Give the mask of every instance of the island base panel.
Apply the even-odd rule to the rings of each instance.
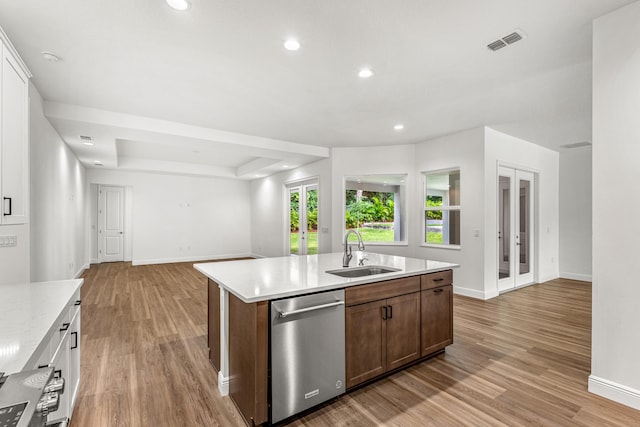
[[[268,339],[269,303],[265,301],[249,304],[243,302],[229,292],[229,370],[230,376],[229,393],[240,413],[249,425],[259,425],[268,422]]]
[[[221,320],[220,313],[220,290],[218,284],[214,281],[208,278],[208,337],[209,359],[216,372],[220,371],[221,366],[220,353],[221,355],[220,342],[220,324]]]

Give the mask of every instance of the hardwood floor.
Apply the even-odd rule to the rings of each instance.
[[[586,283],[560,279],[506,294],[488,302],[454,296],[454,343],[441,355],[344,396],[311,413],[290,422],[291,426],[349,426],[550,425],[623,426],[640,425],[640,412],[587,393],[587,379],[590,369],[591,286]],[[218,395],[215,375],[207,359],[207,280],[188,263],[131,267],[125,263],[95,265],[85,273],[85,283],[82,289],[82,335],[81,386],[71,426],[242,426],[243,422],[229,398]]]

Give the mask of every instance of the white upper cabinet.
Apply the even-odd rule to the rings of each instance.
[[[0,68],[0,194],[2,205],[0,211],[0,224],[22,224],[28,222],[29,181],[28,128],[28,71],[19,58],[14,54],[4,33],[0,29],[0,35],[3,41],[0,45],[0,56],[2,60]]]

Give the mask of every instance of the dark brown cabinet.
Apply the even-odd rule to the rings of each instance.
[[[420,285],[419,276],[367,285],[346,289],[345,295],[347,306],[345,313],[346,361],[347,388],[350,388],[418,359],[420,355]]]
[[[423,275],[421,281],[421,357],[430,355],[443,349],[448,345],[453,344],[453,312],[452,271],[447,271]]]
[[[347,388],[352,387],[386,372],[386,348],[384,344],[386,337],[386,322],[382,314],[386,306],[386,300],[381,300],[349,307],[345,309],[346,364]]]

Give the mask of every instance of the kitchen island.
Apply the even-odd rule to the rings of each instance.
[[[223,395],[229,393],[247,423],[258,425],[269,421],[269,311],[270,301],[333,290],[345,290],[346,390],[351,389],[441,352],[452,342],[452,270],[457,264],[365,252],[356,252],[350,268],[342,268],[342,253],[196,264],[195,268],[208,277],[209,305],[209,337],[210,359],[218,374],[218,386]],[[326,271],[343,272],[357,270],[361,260],[365,266],[381,266],[393,271],[359,277],[343,277]]]

